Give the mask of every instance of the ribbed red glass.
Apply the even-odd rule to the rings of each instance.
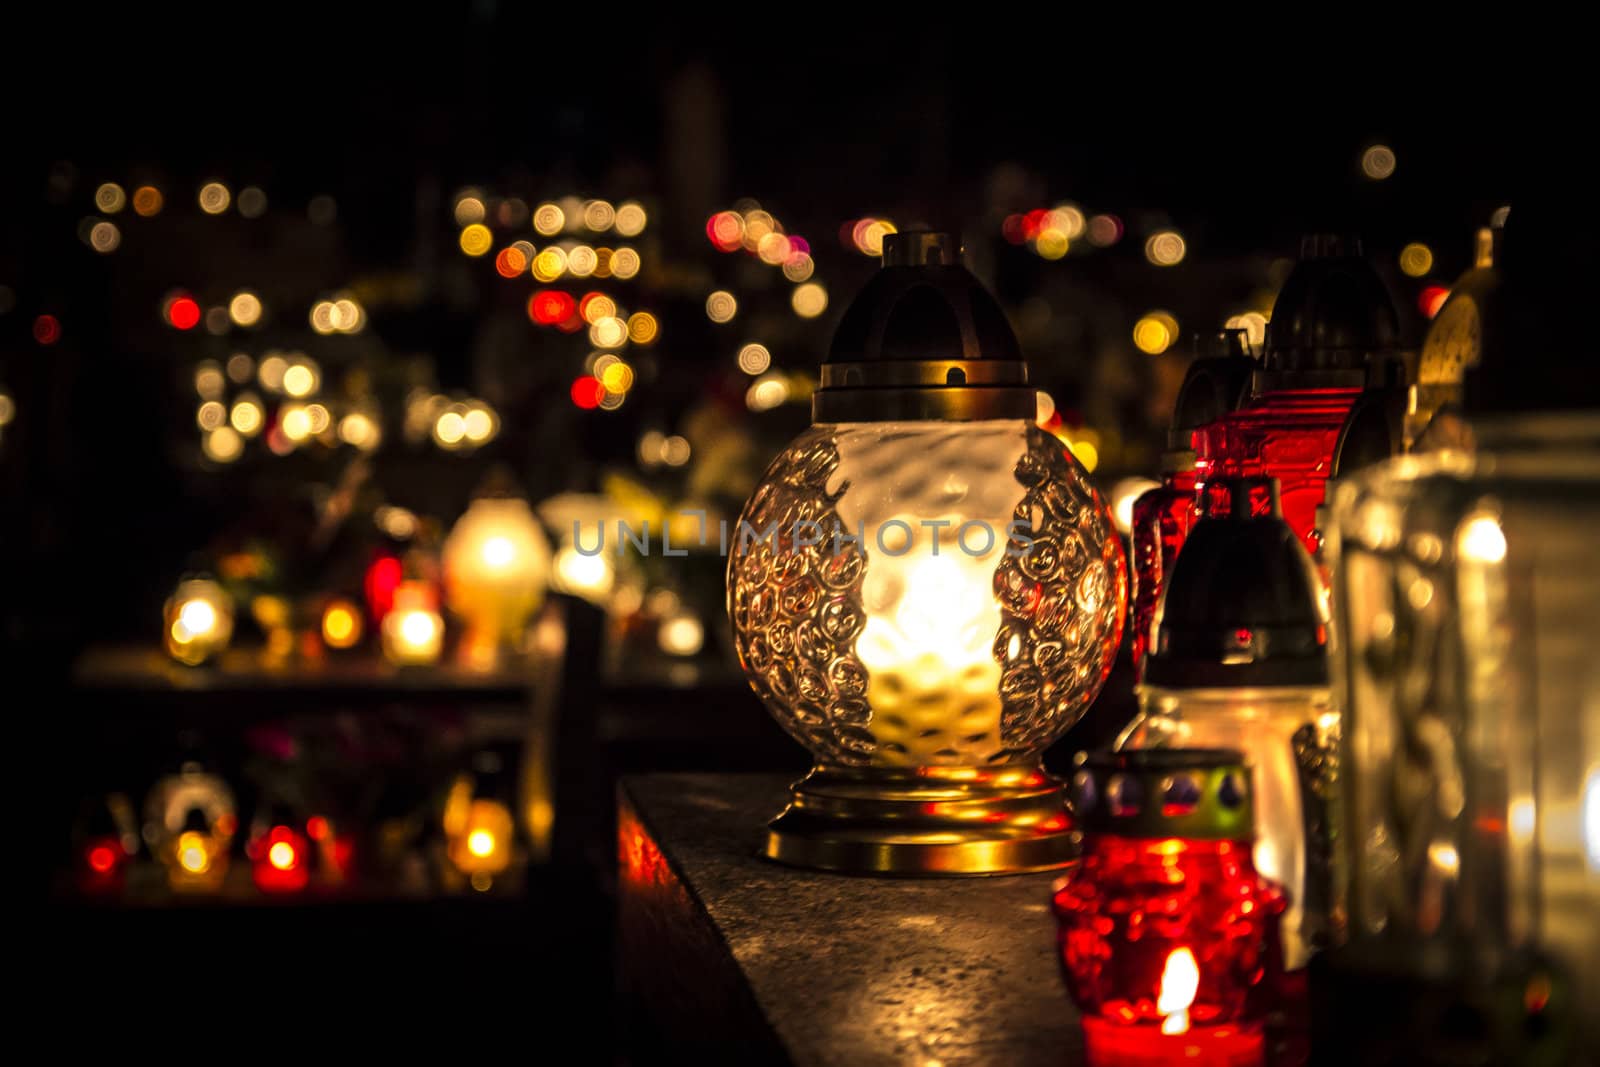
[[[1218,477],[1265,475],[1279,479],[1282,514],[1310,554],[1316,555],[1322,544],[1315,513],[1324,500],[1326,482],[1331,473],[1340,435],[1350,410],[1361,393],[1359,388],[1283,390],[1254,397],[1248,405],[1193,433],[1199,482],[1204,483]]]
[[[1283,891],[1256,873],[1247,841],[1128,838],[1096,835],[1086,838],[1081,866],[1059,887],[1054,898],[1061,963],[1069,991],[1086,1019],[1160,1035],[1173,1010],[1159,1011],[1163,979],[1173,955],[1187,949],[1198,969],[1198,980],[1184,1025],[1199,1028],[1246,1023],[1263,1015],[1262,997],[1268,963],[1277,957],[1278,920],[1287,905]]]
[[[1134,503],[1131,534],[1133,562],[1132,577],[1133,628],[1132,647],[1136,678],[1142,678],[1144,655],[1148,647],[1152,622],[1164,587],[1164,582],[1196,517],[1196,471],[1192,468],[1164,473],[1161,485],[1142,494]]]

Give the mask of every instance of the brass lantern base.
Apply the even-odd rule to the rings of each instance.
[[[992,768],[919,768],[915,769],[819,767],[793,786],[789,807],[770,823],[764,855],[783,864],[848,873],[911,876],[968,876],[1024,873],[1064,867],[1078,858],[1078,835],[1072,828],[1062,784],[1034,765]]]

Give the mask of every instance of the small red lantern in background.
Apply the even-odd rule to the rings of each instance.
[[[1073,782],[1074,804],[1085,836],[1081,866],[1057,885],[1054,900],[1063,973],[1072,998],[1081,1011],[1089,1060],[1096,1065],[1193,1063],[1243,1065],[1263,1062],[1261,1024],[1269,969],[1278,967],[1278,922],[1287,902],[1281,889],[1257,875],[1251,859],[1254,815],[1249,771],[1236,751],[1167,749],[1081,756]]]
[[[1178,394],[1166,449],[1162,454],[1161,484],[1141,495],[1134,504],[1130,532],[1133,630],[1132,647],[1136,676],[1140,676],[1155,613],[1169,572],[1192,524],[1196,521],[1197,456],[1192,447],[1192,433],[1236,409],[1248,393],[1251,374],[1258,364],[1249,354],[1246,330],[1232,329],[1197,340],[1201,355],[1190,364]]]
[[[253,880],[260,890],[267,893],[285,893],[302,891],[309,883],[311,859],[310,848],[305,837],[289,826],[278,824],[254,839],[247,848],[247,854],[252,861]]]

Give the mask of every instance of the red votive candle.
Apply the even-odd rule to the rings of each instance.
[[[1081,756],[1073,781],[1073,802],[1084,836],[1081,865],[1057,885],[1053,901],[1063,977],[1082,1016],[1089,1061],[1098,1065],[1166,1064],[1251,1065],[1263,1063],[1262,996],[1278,947],[1278,923],[1287,903],[1284,891],[1255,872],[1252,860],[1254,818],[1250,774],[1239,752],[1228,750],[1151,749]]]

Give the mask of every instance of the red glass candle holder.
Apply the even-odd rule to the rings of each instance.
[[[1322,540],[1315,514],[1324,501],[1326,482],[1333,474],[1341,433],[1362,390],[1357,387],[1278,391],[1254,397],[1249,405],[1194,433],[1199,481],[1204,484],[1219,478],[1269,476],[1279,480],[1283,516],[1311,555],[1316,556]]]
[[[1253,811],[1249,772],[1237,751],[1168,749],[1082,756],[1073,781],[1074,801],[1085,835],[1080,868],[1057,885],[1054,900],[1061,963],[1068,990],[1081,1011],[1090,1061],[1099,1065],[1157,1063],[1257,1064],[1263,1060],[1263,996],[1277,952],[1278,921],[1287,904],[1283,891],[1257,874],[1251,860]]]
[[[309,845],[305,837],[287,825],[276,825],[248,845],[247,854],[252,861],[252,875],[257,888],[266,893],[293,893],[305,889],[309,882],[311,857]]]
[[[1132,652],[1136,675],[1142,677],[1144,655],[1148,649],[1155,612],[1159,604],[1165,580],[1196,517],[1196,471],[1191,463],[1185,469],[1163,472],[1161,485],[1142,494],[1134,504],[1131,530],[1133,631]]]

